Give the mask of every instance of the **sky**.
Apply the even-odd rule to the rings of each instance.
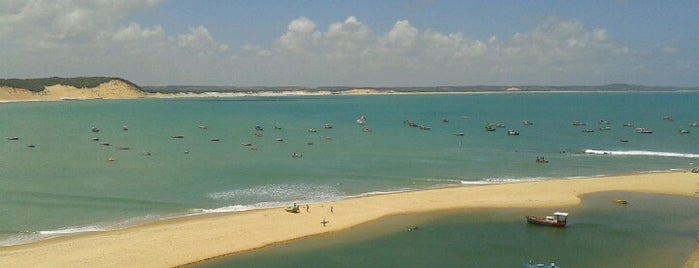
[[[406,0],[402,1],[274,0],[0,0],[0,78],[20,78],[98,76],[122,77],[142,86],[183,85],[254,86],[325,86],[386,87],[397,86],[542,85],[555,86],[624,83],[654,86],[699,86],[699,1],[612,0],[570,1],[476,1]]]

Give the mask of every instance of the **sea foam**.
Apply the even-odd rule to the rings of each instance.
[[[689,158],[699,158],[699,154],[686,153],[670,152],[645,151],[641,150],[619,151],[611,150],[601,150],[587,149],[583,151],[587,154],[602,155],[629,156],[653,156],[666,157]]]

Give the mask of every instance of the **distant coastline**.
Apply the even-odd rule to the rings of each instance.
[[[24,79],[0,79],[0,102],[47,101],[73,100],[110,99],[164,98],[229,97],[264,96],[307,96],[330,95],[364,95],[387,94],[453,94],[476,93],[506,93],[529,92],[672,92],[699,91],[699,87],[678,87],[648,86],[625,84],[614,84],[595,86],[445,86],[423,87],[350,87],[346,86],[312,87],[287,86],[273,87],[200,86],[190,85],[168,86],[139,86],[125,79],[116,77],[82,77],[68,78],[52,77],[50,78]]]

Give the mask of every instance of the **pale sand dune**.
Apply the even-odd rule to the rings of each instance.
[[[40,92],[34,92],[24,89],[20,89],[8,87],[0,87],[0,101],[8,102],[19,101],[53,101],[69,99],[83,100],[94,99],[132,99],[146,97],[147,94],[132,86],[122,81],[116,80],[103,83],[96,87],[92,88],[77,88],[72,86],[58,85],[49,86]]]
[[[698,197],[699,175],[687,172],[673,172],[618,176],[601,178],[561,180],[451,188],[371,196],[320,204],[310,204],[310,213],[302,209],[300,214],[286,213],[283,208],[186,218],[166,221],[115,231],[95,233],[81,236],[59,238],[37,243],[0,249],[0,267],[170,267],[198,261],[230,253],[253,249],[274,243],[347,228],[386,216],[399,214],[451,209],[470,208],[549,207],[553,210],[580,203],[578,196],[588,193],[606,191],[626,191]],[[330,222],[325,227],[320,223],[324,218]],[[329,212],[332,205],[334,213]]]

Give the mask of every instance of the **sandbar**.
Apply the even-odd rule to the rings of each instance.
[[[387,216],[402,214],[468,208],[549,208],[554,209],[579,204],[581,195],[597,192],[620,191],[699,197],[699,175],[687,171],[633,174],[594,178],[550,180],[531,182],[456,187],[367,196],[325,203],[309,204],[309,211],[302,203],[300,213],[289,213],[283,208],[264,209],[233,213],[180,218],[152,223],[125,229],[59,238],[28,244],[0,248],[0,267],[171,267],[200,261],[232,253],[256,249],[272,244],[318,234],[342,230]],[[696,263],[690,259],[686,267],[696,267]]]

